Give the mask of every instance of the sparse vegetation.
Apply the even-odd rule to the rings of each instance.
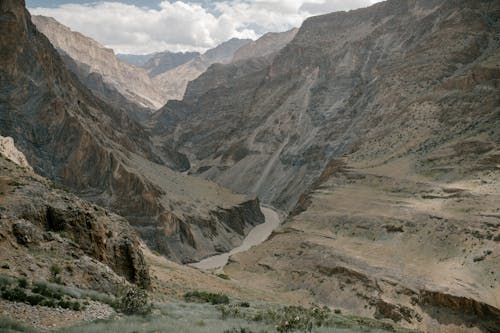
[[[123,296],[119,299],[119,309],[124,313],[129,315],[136,314],[141,315],[145,315],[150,313],[152,309],[152,305],[149,299],[147,292],[143,289],[132,287],[127,289]]]
[[[221,315],[222,319],[233,318],[242,318],[257,322],[263,322],[274,326],[277,332],[281,333],[290,332],[311,332],[316,328],[324,326],[329,326],[334,323],[332,314],[328,307],[321,307],[314,305],[310,308],[296,306],[289,306],[278,308],[270,308],[262,310],[256,312],[252,311],[245,311],[233,306],[220,306]]]
[[[209,303],[213,305],[222,304],[229,304],[229,297],[226,295],[222,294],[218,294],[201,291],[189,291],[191,292],[187,292],[184,296],[185,300],[191,302],[202,302]]]
[[[114,297],[102,294],[95,291],[66,287],[43,281],[36,281],[31,284],[24,278],[16,278],[4,275],[0,275],[0,296],[4,299],[15,302],[20,302],[32,305],[38,305],[50,307],[59,307],[76,311],[84,310],[81,299],[89,299],[107,304],[113,307],[117,308],[117,304]],[[83,303],[88,305],[87,300]]]
[[[232,279],[229,277],[229,275],[221,273],[216,275],[218,276],[218,277],[222,279],[228,280]]]

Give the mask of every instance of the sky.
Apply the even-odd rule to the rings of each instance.
[[[26,0],[26,4],[31,14],[50,16],[74,30],[82,33],[115,50],[116,53],[137,54],[144,54],[168,50],[173,52],[186,51],[204,51],[234,37],[256,39],[266,32],[280,32],[299,26],[307,17],[335,11],[348,10],[369,6],[381,0],[167,0],[116,0],[110,1],[82,0]]]

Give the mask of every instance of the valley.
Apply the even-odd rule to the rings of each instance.
[[[163,51],[140,55],[119,53],[47,16],[30,14],[24,0],[1,0],[0,13],[0,332],[191,332],[196,333],[319,332],[363,332],[496,333],[500,326],[500,3],[487,0],[387,0],[356,9],[308,16],[298,27],[263,33],[253,41],[239,34],[203,51]]]

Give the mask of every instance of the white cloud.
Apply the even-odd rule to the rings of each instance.
[[[115,2],[103,2],[84,4],[67,4],[54,8],[30,8],[32,14],[51,16],[72,29],[80,32],[121,53],[139,54],[165,50],[178,51],[196,50],[201,51],[214,46],[233,37],[254,39],[269,31],[281,31],[300,26],[303,20],[309,16],[339,10],[347,10],[370,5],[378,0],[214,0],[210,10],[196,3],[183,1],[162,1],[158,9],[151,9]]]

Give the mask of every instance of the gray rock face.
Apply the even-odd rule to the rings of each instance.
[[[264,201],[285,209],[292,208],[301,194],[319,175],[330,160],[349,153],[361,160],[384,160],[392,156],[427,149],[462,133],[496,133],[496,90],[498,35],[496,18],[498,6],[488,1],[462,1],[455,3],[428,1],[388,1],[368,8],[319,16],[306,20],[293,40],[278,53],[268,65],[251,59],[241,65],[231,64],[211,69],[190,84],[184,102],[172,102],[152,117],[165,125],[165,131],[157,121],[156,133],[164,133],[162,138],[187,154],[193,166],[192,171],[235,190],[258,195]],[[454,128],[449,134],[441,128]]]
[[[249,215],[246,206],[258,207],[256,198],[235,194],[210,182],[186,176],[173,171],[164,165],[178,166],[185,162],[169,158],[166,146],[155,147],[143,129],[122,112],[113,108],[94,96],[66,68],[57,52],[44,35],[40,33],[32,23],[23,2],[8,0],[0,4],[1,27],[0,46],[0,135],[13,137],[35,171],[70,188],[80,196],[114,210],[129,219],[151,247],[161,249],[176,261],[193,261],[217,252],[226,250],[240,243],[248,229],[264,220],[260,210]],[[241,221],[234,224],[220,215],[222,211],[228,211],[241,217]],[[241,234],[241,222],[246,230]]]

